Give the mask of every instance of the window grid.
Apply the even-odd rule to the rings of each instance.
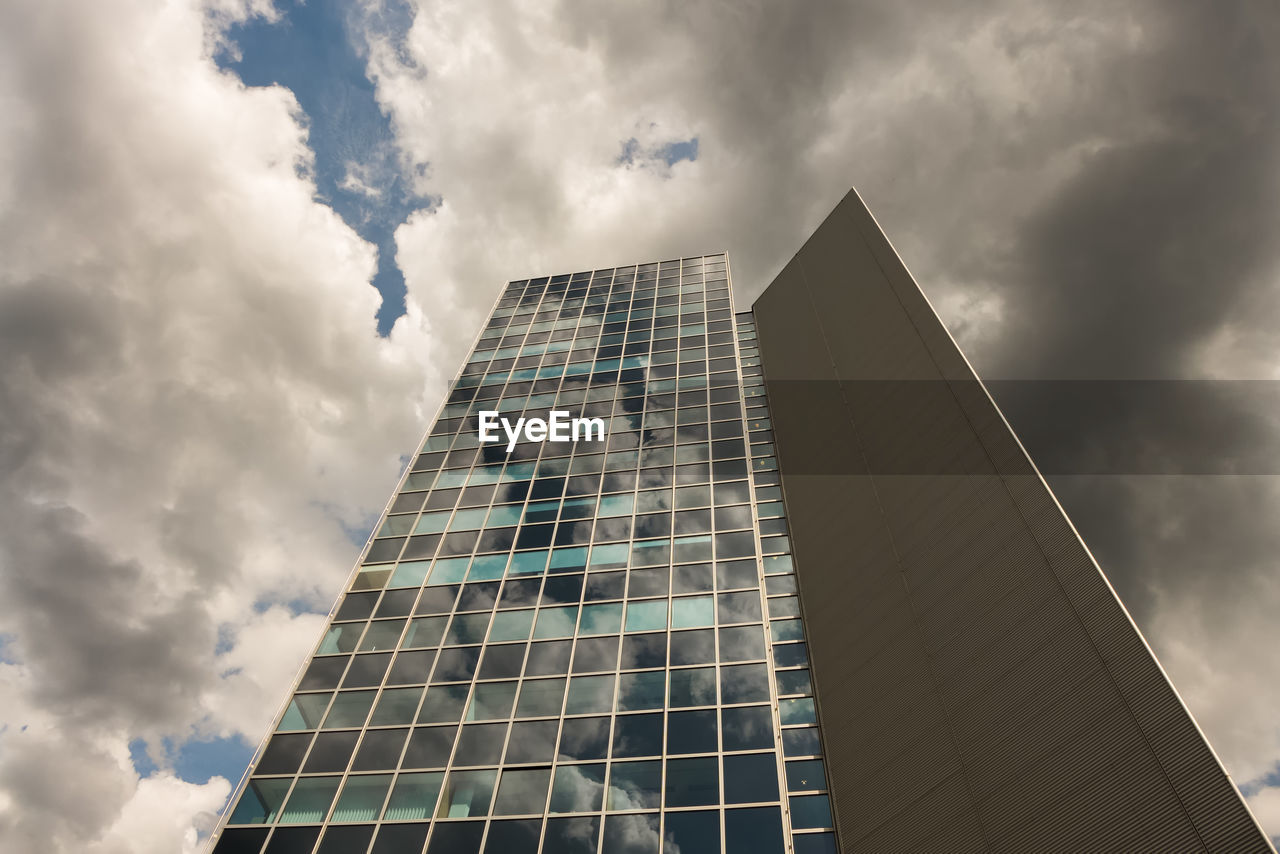
[[[606,839],[609,815],[656,815],[658,839],[667,830],[667,814],[715,812],[722,847],[731,823],[726,818],[733,810],[765,805],[781,809],[785,839],[790,839],[786,754],[781,736],[789,727],[779,721],[780,695],[775,678],[766,678],[764,695],[735,701],[725,695],[726,668],[756,665],[781,675],[788,672],[774,661],[775,642],[764,636],[786,621],[770,620],[771,602],[789,598],[766,589],[770,579],[787,577],[785,573],[768,574],[761,561],[760,492],[774,487],[762,485],[759,465],[766,461],[749,442],[747,407],[758,402],[747,392],[760,386],[739,373],[742,327],[736,336],[724,256],[711,256],[712,263],[683,264],[691,286],[685,287],[686,276],[646,276],[654,265],[598,272],[589,279],[557,277],[513,283],[501,295],[489,322],[479,335],[471,359],[464,365],[436,422],[379,523],[340,608],[336,608],[325,633],[278,722],[275,735],[310,739],[293,770],[274,776],[260,768],[253,776],[255,783],[288,785],[266,826],[287,827],[281,812],[290,813],[295,792],[304,797],[314,789],[331,790],[327,807],[316,806],[304,815],[339,827],[343,799],[352,780],[375,791],[386,780],[380,803],[365,808],[374,818],[359,817],[345,824],[380,827],[402,820],[392,815],[400,780],[430,780],[424,774],[437,774],[436,804],[424,807],[431,819],[431,840],[437,827],[476,819],[440,816],[456,773],[489,772],[493,784],[479,813],[485,839],[494,822],[513,819],[497,813],[504,780],[510,772],[545,769],[548,776],[540,813],[518,813],[530,816],[595,818],[597,845]],[[498,408],[514,382],[530,386],[516,389],[526,396],[523,406],[531,406],[535,398],[540,406],[613,404],[605,416],[611,437],[619,425],[629,429],[669,432],[647,446],[639,432],[635,448],[613,448],[606,442],[579,443],[558,456],[554,445],[544,445],[527,459],[514,452],[505,462],[527,476],[528,487],[517,487],[498,497],[498,484],[523,481],[502,479],[505,468],[490,469],[475,439],[472,418],[479,408]],[[605,335],[618,335],[623,349],[637,343],[634,353],[618,353],[616,383],[594,386],[589,379],[570,389],[567,376],[537,378],[543,358],[567,349],[498,359],[498,351],[513,346],[540,346],[558,332],[579,335],[585,318],[598,316],[602,322],[588,324],[599,329],[584,339],[595,353],[587,359],[566,357],[560,364],[609,365],[617,342],[604,343]],[[631,768],[633,762],[657,762],[660,772],[657,804],[621,811],[608,809],[607,799],[619,768]],[[555,539],[537,548],[521,549],[519,537],[529,523],[555,525],[543,530],[550,535],[579,518],[629,520],[630,527],[597,543],[594,530],[589,543],[558,544]],[[478,763],[461,756],[468,719],[475,717],[480,694],[500,687],[508,685],[510,696],[504,699],[505,711],[498,717],[481,716],[472,726],[502,727],[501,748]],[[688,759],[712,759],[718,797],[712,803],[670,804],[670,765]],[[559,769],[588,768],[601,767],[600,790],[593,809],[551,813]],[[730,794],[726,759],[768,757],[775,767],[778,787],[762,800],[741,800],[741,794]],[[669,554],[655,562],[665,573],[663,590],[635,586],[643,576],[654,582],[656,573],[637,561],[636,542],[644,542],[639,525],[649,523],[640,503],[652,497],[670,529],[649,542],[665,542]],[[482,550],[478,537],[456,555],[443,555],[443,545],[456,519],[471,520],[456,530],[488,531],[486,515],[505,518],[514,541],[503,550]],[[731,746],[725,742],[726,712],[757,709],[772,716],[770,745]],[[549,761],[509,761],[517,723],[554,723],[556,732]],[[639,760],[618,752],[619,725],[657,714],[662,723],[662,743],[658,752],[641,753]],[[673,717],[691,721],[710,711],[715,742],[692,752],[670,753]],[[442,731],[457,727],[445,763],[408,764],[414,736],[434,723]],[[604,731],[603,755],[561,757],[567,727],[577,721],[600,721]],[[662,699],[659,708],[621,709],[624,675],[660,674]],[[562,680],[564,684],[556,711],[530,717],[521,715],[519,707],[529,682],[548,684]],[[559,674],[539,677],[529,671],[536,644],[557,644],[556,637],[571,644],[572,658]],[[325,735],[355,734],[350,752],[337,770],[307,770]],[[627,638],[665,638],[667,648],[659,664],[623,661]],[[363,748],[400,731],[403,739],[386,767],[356,768]],[[433,722],[422,719],[432,691],[460,692],[456,721]],[[663,603],[664,623],[654,631],[629,631],[627,620],[633,604]],[[568,632],[538,639],[538,617],[558,606],[575,609]],[[609,685],[598,707],[570,708],[574,682],[585,678]],[[522,644],[516,675],[484,675],[490,649],[511,650]],[[587,476],[601,475],[588,501],[575,502],[565,487],[580,461]],[[675,529],[677,516],[695,526],[694,536],[704,538],[710,544],[679,557],[674,551],[681,536]],[[502,599],[511,583],[523,584],[537,578],[538,594],[522,607],[504,608]],[[525,612],[531,617],[521,637],[493,637],[500,615]],[[711,674],[711,697],[691,695],[689,704],[675,702],[673,677],[690,679],[689,691],[696,691],[706,671]],[[581,582],[573,604],[554,605],[546,598],[554,580],[571,578]],[[565,481],[546,503],[532,493],[543,463]],[[759,647],[739,654],[734,646],[725,647],[725,629],[755,630],[760,639]],[[404,653],[432,659],[419,677],[405,681],[405,674],[394,675]],[[709,658],[695,655],[689,664],[675,661],[676,639],[683,643],[701,639],[709,648]],[[610,576],[620,577],[626,586],[599,599],[588,599],[588,582]],[[468,657],[457,680],[441,682],[442,659],[447,651]],[[408,542],[411,536],[438,536],[433,554],[415,560],[409,556]],[[594,646],[609,647],[611,638],[617,640],[609,660],[581,669],[579,656]],[[498,397],[477,398],[487,372],[507,370]],[[644,489],[646,456],[671,473],[656,489]],[[635,483],[626,489],[609,491],[610,458],[616,453],[624,485],[633,471]],[[517,557],[544,552],[542,566],[527,575],[515,572]],[[598,548],[606,555],[621,551],[614,544],[631,544],[618,569],[613,559],[600,566],[593,565]],[[616,611],[596,610],[607,623],[598,631],[586,625],[588,610],[602,604],[617,606]],[[322,681],[325,686],[313,691],[307,680],[317,664],[333,670]],[[352,716],[328,727],[343,694],[352,705]],[[643,357],[662,352],[674,355],[655,364],[638,358],[634,367],[622,368],[625,356]],[[429,598],[451,590],[452,606],[423,609]],[[545,565],[559,551],[568,555],[574,549],[575,563],[567,567]],[[647,353],[639,352],[644,329],[649,303],[653,309]],[[482,504],[466,498],[468,489],[492,485]],[[758,613],[744,615],[732,609],[754,596]],[[732,573],[750,564],[750,583],[733,583]],[[343,613],[348,603],[361,601],[371,599],[365,613]],[[581,300],[580,310],[570,318],[559,317],[565,303]],[[447,507],[430,507],[432,496],[448,494],[457,489]],[[677,318],[660,329],[677,328],[677,335],[659,337],[658,318]],[[366,667],[372,668],[367,687],[357,679],[348,691],[353,674]],[[717,458],[713,443],[728,441],[720,446],[737,452]],[[740,459],[740,471],[726,465],[717,470],[716,461]],[[605,499],[617,505],[617,516],[603,516]],[[679,331],[685,316],[702,322],[689,324],[689,336]],[[465,389],[476,389],[469,400],[459,401],[453,397]],[[675,341],[675,349],[657,351],[655,342]],[[533,369],[532,378],[512,379],[512,372]],[[309,697],[316,707],[301,710],[296,699]],[[455,574],[436,579],[436,566],[444,566]],[[421,645],[410,639],[421,629],[429,633]],[[403,539],[398,548],[379,546],[379,541]],[[544,510],[553,511],[549,520],[527,518]],[[597,282],[608,282],[614,291],[595,292]],[[693,441],[679,432],[683,425],[692,426]],[[537,355],[538,363],[517,367],[521,360]],[[681,262],[665,262],[657,271],[664,274],[669,264],[678,270]],[[718,535],[741,533],[741,538],[724,537],[724,555]],[[391,713],[380,721],[385,697]],[[266,755],[260,750],[254,762],[263,766]],[[658,285],[651,293],[639,290],[652,282]],[[536,383],[554,378],[555,388],[548,381],[539,392]],[[567,393],[572,402],[564,405],[557,396]],[[289,729],[296,717],[306,728]],[[644,376],[626,379],[627,372],[641,371]],[[419,563],[399,576],[401,565]],[[710,286],[724,291],[708,299]],[[420,496],[415,510],[407,494]],[[470,588],[477,600],[464,604]],[[677,591],[677,579],[686,576],[682,589]],[[638,309],[641,323],[631,330]],[[700,411],[695,418],[684,420],[687,413]],[[743,553],[743,536],[751,543]],[[587,307],[601,306],[589,316]],[[691,464],[695,467],[682,471],[678,466]],[[398,717],[391,707],[401,703]],[[506,559],[499,570],[497,556]],[[553,294],[556,284],[567,286]],[[666,493],[665,507],[658,496]],[[690,405],[682,405],[688,392]],[[548,339],[532,341],[545,333]],[[589,687],[596,682],[578,681]]]

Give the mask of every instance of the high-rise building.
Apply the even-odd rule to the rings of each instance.
[[[901,851],[1262,851],[1273,850],[1038,473],[856,194],[851,192],[749,311],[736,316],[723,254],[516,281],[506,287],[388,508],[213,842],[214,854],[704,854],[812,854]]]

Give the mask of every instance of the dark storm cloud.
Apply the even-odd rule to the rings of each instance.
[[[989,376],[1058,377],[1089,380],[1181,378],[1257,370],[1245,357],[1206,366],[1205,347],[1228,325],[1244,336],[1269,329],[1276,316],[1278,161],[1280,149],[1280,60],[1273,49],[1279,17],[1272,3],[1165,4],[1159,49],[1140,63],[1121,62],[1115,91],[1150,130],[1133,141],[1104,145],[1022,229],[1015,275],[1000,282],[1009,318],[1002,341],[982,358]],[[1026,385],[993,383],[993,394],[1007,401],[1011,421],[1054,472],[1275,474],[1279,406],[1274,382],[1046,383],[1035,388],[1043,402],[1052,395],[1057,406],[1025,405]],[[1189,583],[1203,570],[1201,551],[1162,549],[1157,533],[1132,523],[1139,518],[1152,522],[1141,482],[1128,481],[1111,491],[1103,484],[1062,481],[1061,495],[1114,581],[1129,592]],[[1153,483],[1150,497],[1183,526],[1199,526],[1203,542],[1213,542],[1216,578],[1276,571],[1268,560],[1273,539],[1239,530],[1252,524],[1269,531],[1256,509],[1265,505],[1258,485],[1218,483],[1203,490],[1176,490],[1174,497]],[[1204,492],[1253,497],[1221,521],[1235,500],[1208,500]],[[1150,596],[1133,597],[1139,622],[1150,615]],[[1070,412],[1074,389],[1081,392],[1078,413]],[[1219,596],[1237,592],[1225,583]]]
[[[9,591],[0,613],[22,663],[1,667],[0,844],[97,854],[194,849],[196,812],[216,806],[219,792],[138,787],[126,746],[144,724],[177,738],[204,724],[254,739],[316,626],[256,613],[254,604],[288,590],[333,592],[354,548],[343,532],[375,511],[433,403],[432,374],[451,375],[502,279],[728,249],[740,298],[758,293],[851,184],[857,186],[984,376],[1085,379],[1272,376],[1277,77],[1275,4],[1168,2],[851,2],[419,4],[409,33],[370,28],[370,70],[416,191],[445,200],[399,228],[395,255],[409,287],[409,313],[383,342],[372,336],[371,251],[313,198],[303,126],[290,92],[245,88],[213,66],[211,21],[241,20],[265,4],[116,2],[50,9],[48,0],[0,6],[0,93],[15,118],[0,145],[0,365],[0,564]],[[1233,773],[1253,778],[1280,759],[1274,647],[1276,486],[1264,478],[1102,478],[1054,482]],[[1274,447],[1270,404],[1229,389],[1208,392],[1218,411],[1180,417],[1185,404],[1103,407],[1084,423],[1051,419],[1043,439],[1072,466],[1106,452],[1169,466],[1196,452],[1217,466],[1251,465]],[[640,153],[697,138],[698,160],[620,167],[619,145],[633,138]],[[94,809],[68,812],[57,775]]]

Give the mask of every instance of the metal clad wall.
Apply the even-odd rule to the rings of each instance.
[[[787,506],[839,833],[844,851],[1273,851],[1097,568],[857,194],[850,192],[754,306]]]

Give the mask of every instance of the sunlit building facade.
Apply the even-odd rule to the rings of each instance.
[[[735,322],[726,258],[721,254],[512,282],[504,290],[427,438],[389,505],[327,629],[236,800],[213,850],[220,854],[305,852],[382,854],[728,852],[825,854],[836,849],[816,713],[754,325],[749,313]],[[479,442],[481,411],[515,422],[560,411],[604,420],[606,436],[588,441]]]

